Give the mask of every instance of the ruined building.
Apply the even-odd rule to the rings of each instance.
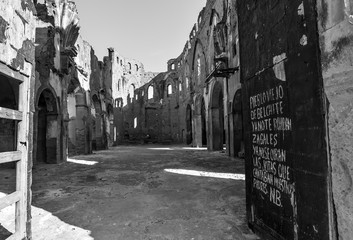
[[[352,155],[352,108],[351,53],[352,15],[351,5],[345,1],[273,1],[262,3],[255,1],[209,1],[199,15],[181,55],[168,61],[168,69],[134,92],[134,98],[125,106],[118,106],[121,113],[115,123],[120,124],[118,132],[131,142],[185,143],[196,147],[206,146],[210,150],[222,150],[224,146],[230,156],[242,156],[244,152],[247,165],[247,200],[249,224],[262,235],[278,239],[350,239],[353,221],[352,202],[352,165],[350,159]],[[320,207],[316,204],[319,199]]]
[[[226,151],[230,157],[245,157],[246,169],[247,214],[249,226],[260,235],[275,239],[350,239],[353,234],[353,165],[352,161],[353,117],[352,63],[353,9],[348,0],[309,0],[261,1],[209,0],[200,13],[180,54],[167,62],[167,71],[160,73],[147,72],[141,62],[125,58],[112,48],[108,48],[108,56],[99,61],[92,47],[80,34],[79,18],[74,2],[66,0],[33,1],[29,0],[14,1],[2,0],[0,7],[0,162],[6,167],[16,167],[18,171],[16,191],[0,200],[1,209],[16,202],[18,222],[15,239],[30,238],[31,168],[40,163],[63,163],[70,155],[84,154],[122,144],[159,143],[180,143],[196,147],[206,147],[211,151]]]
[[[119,106],[118,110],[123,113],[117,117],[118,134],[133,142],[183,143],[197,147],[207,146],[209,150],[223,150],[224,144],[232,157],[242,153],[242,146],[243,142],[241,114],[241,88],[238,70],[239,65],[237,29],[237,18],[234,3],[225,4],[221,1],[208,1],[206,6],[199,14],[198,21],[193,27],[182,53],[177,57],[168,61],[167,71],[158,75],[149,82],[136,89],[126,106]]]

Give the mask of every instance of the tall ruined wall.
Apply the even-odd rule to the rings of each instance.
[[[338,229],[339,239],[351,239],[353,235],[353,163],[353,100],[353,57],[353,6],[351,1],[337,0],[330,1],[326,0],[318,0],[318,21],[323,74],[324,80],[325,90],[329,103],[329,132],[332,163],[332,179],[334,204],[337,216]]]
[[[0,98],[0,107],[5,107],[17,109],[18,105],[18,85],[9,83],[12,87],[7,85],[8,77],[22,77],[29,82],[28,87],[29,87],[30,101],[29,126],[33,126],[34,98],[34,84],[35,48],[34,44],[35,36],[35,17],[36,12],[33,1],[29,0],[14,1],[10,0],[1,0],[0,3],[0,81],[0,87],[2,90]],[[16,131],[14,122],[0,119],[0,151],[8,151],[14,149],[15,141],[14,135]],[[32,172],[33,128],[30,127],[28,135],[28,142],[27,144],[29,153],[28,160],[28,169],[27,178],[29,181],[28,185],[27,212],[27,222],[26,226],[27,237],[31,238],[31,214],[30,210],[31,202],[31,186]],[[12,89],[7,89],[9,87]]]
[[[210,130],[215,123],[221,126],[233,126],[233,119],[226,118],[232,111],[226,107],[233,101],[236,90],[240,88],[239,75],[231,75],[227,83],[223,78],[209,77],[215,68],[214,56],[215,58],[214,27],[225,17],[228,26],[226,55],[229,60],[228,67],[233,68],[239,65],[237,53],[237,21],[234,0],[225,5],[223,0],[209,0],[201,11],[196,22],[192,28],[189,37],[181,54],[177,57],[168,61],[167,66],[167,72],[154,78],[135,92],[145,92],[145,96],[139,96],[134,101],[130,96],[132,91],[128,87],[137,82],[133,76],[128,80],[129,86],[122,89],[119,83],[113,84],[113,93],[115,88],[124,105],[116,112],[117,117],[121,119],[120,124],[119,136],[126,135],[126,138],[138,139],[146,135],[157,140],[166,141],[182,142],[200,147],[214,137]],[[212,96],[216,82],[221,82],[223,104],[216,104],[225,106],[224,117],[225,121],[230,121],[229,124],[211,121],[212,117],[210,116]],[[233,148],[234,140],[230,138],[231,132],[227,127],[226,131],[228,144],[228,148]],[[153,86],[154,92],[154,99],[148,99],[148,86]],[[168,84],[172,86],[172,94],[168,95]],[[137,116],[138,125],[134,129],[134,120]],[[122,79],[128,79],[128,75],[123,75]],[[120,58],[114,55],[113,61]],[[228,12],[227,18],[224,16]],[[206,109],[201,111],[202,107]]]

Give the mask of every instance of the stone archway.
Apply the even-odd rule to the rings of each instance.
[[[186,110],[186,144],[192,144],[193,140],[193,136],[192,121],[192,110],[190,104],[188,104]]]
[[[58,120],[58,107],[56,98],[54,94],[48,89],[44,89],[39,96],[36,107],[36,117],[37,119],[35,139],[36,145],[36,154],[35,161],[38,163],[56,163],[60,162],[60,143],[61,141],[60,124]]]
[[[223,146],[225,142],[224,118],[224,112],[223,93],[223,89],[221,83],[217,82],[214,85],[211,97],[210,116],[210,125],[209,146],[208,146],[211,151],[223,150]]]
[[[233,101],[232,111],[233,117],[233,135],[234,143],[233,141],[234,155],[237,156],[243,156],[244,148],[244,137],[243,124],[242,103],[242,94],[240,89],[236,91]]]

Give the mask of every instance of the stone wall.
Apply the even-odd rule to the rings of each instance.
[[[124,135],[133,142],[145,142],[151,137],[151,141],[185,143],[189,144],[189,140],[192,140],[191,145],[199,147],[211,142],[213,138],[221,138],[219,142],[223,141],[222,137],[213,135],[211,129],[224,126],[225,137],[230,154],[234,156],[234,140],[229,136],[235,136],[230,130],[233,125],[233,119],[228,117],[232,111],[226,107],[232,103],[236,90],[240,88],[239,76],[234,73],[220,77],[210,76],[215,68],[214,32],[214,28],[223,18],[227,21],[228,31],[225,54],[229,60],[228,68],[236,68],[239,64],[237,53],[237,20],[234,8],[235,1],[231,1],[226,6],[222,0],[209,0],[198,16],[196,24],[192,27],[189,37],[181,54],[177,57],[169,60],[167,64],[167,71],[157,76],[140,88],[136,88],[135,95],[138,95],[137,99],[127,98],[127,104],[125,100],[126,93],[118,87],[118,95],[123,101],[123,105],[116,113],[121,120],[117,121],[120,139]],[[211,101],[215,82],[220,82],[222,87],[222,104],[217,103],[218,107],[223,109],[224,116],[218,120],[212,121]],[[151,85],[154,91],[154,99],[148,99],[148,90]],[[191,119],[188,123],[187,110],[189,105],[191,109]],[[169,84],[172,89],[171,94],[167,94]],[[134,125],[135,117],[138,123],[136,129]],[[205,110],[201,112],[201,105]]]
[[[352,143],[353,135],[353,63],[353,6],[350,1],[338,0],[329,1],[325,0],[318,0],[318,20],[322,66],[325,89],[329,104],[329,135],[331,152],[332,168],[332,183],[334,206],[336,211],[338,228],[338,233],[339,239],[351,239],[353,235],[353,176],[353,147]]]

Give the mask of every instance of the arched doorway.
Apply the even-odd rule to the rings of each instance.
[[[207,146],[207,141],[206,120],[206,114],[204,96],[200,95],[196,97],[195,102],[194,127],[195,126],[194,138],[194,142],[195,146],[199,147],[203,146]]]
[[[188,104],[186,110],[186,142],[188,145],[192,143],[193,140],[192,133],[193,135],[192,130],[192,112],[190,104]]]
[[[53,93],[48,89],[42,91],[39,97],[37,105],[37,123],[36,146],[36,162],[47,163],[58,163],[60,154],[58,150],[58,138],[60,138],[60,131],[58,131],[59,124],[58,121],[58,112],[56,99]]]
[[[108,141],[108,145],[109,147],[113,146],[114,140],[114,115],[113,106],[112,104],[108,104],[107,107],[107,119],[106,130],[108,137],[107,135]]]
[[[202,146],[207,146],[207,136],[206,119],[206,110],[204,98],[202,96],[201,105],[201,120],[202,136]]]
[[[103,138],[103,131],[102,114],[102,110],[100,101],[97,95],[93,95],[92,98],[92,102],[94,110],[93,122],[92,131],[92,149],[95,150],[100,150],[104,149]]]
[[[217,82],[216,82],[213,89],[211,97],[211,108],[210,115],[211,125],[210,144],[209,148],[214,151],[219,150],[223,150],[223,146],[225,142],[224,118],[224,112],[223,93],[223,89],[221,83]]]
[[[244,148],[243,144],[244,138],[243,125],[242,104],[242,94],[240,88],[235,94],[233,102],[233,126],[234,132],[233,130],[234,137],[233,135],[234,142],[233,146],[234,148],[234,152],[235,156],[242,156],[243,154]]]

